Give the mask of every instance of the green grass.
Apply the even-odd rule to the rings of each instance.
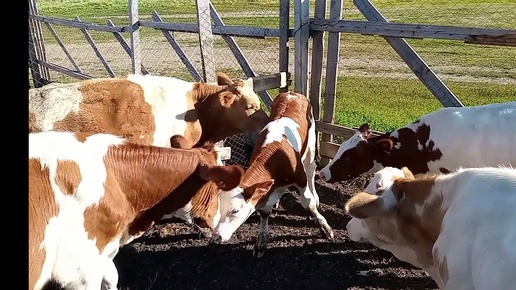
[[[416,79],[394,78],[395,73],[412,73],[405,67],[366,64],[348,67],[349,71],[365,70],[369,76],[353,76],[339,77],[335,123],[348,126],[357,126],[367,121],[376,131],[390,131],[442,106],[422,83]],[[438,75],[452,76],[456,79],[470,79],[464,82],[444,80],[445,82],[466,106],[516,100],[516,48],[508,47],[465,44],[459,41],[427,39],[421,40],[409,39],[407,40],[421,57],[435,69]],[[388,21],[399,23],[413,23],[491,28],[505,28],[514,29],[516,25],[516,2],[512,0],[464,0],[460,1],[444,0],[372,0]],[[83,21],[104,24],[110,19],[118,25],[128,25],[128,0],[38,0],[41,15],[69,19],[79,15]],[[279,0],[211,0],[226,24],[277,28]],[[341,58],[364,59],[381,63],[398,62],[400,58],[382,37],[351,34],[341,34]],[[157,11],[165,21],[180,23],[197,23],[195,0],[140,0],[139,10],[141,19],[149,20],[153,10]],[[83,35],[76,29],[53,25],[66,44],[86,42]],[[352,1],[346,1],[345,5],[344,18],[352,20],[365,20],[359,11],[353,8]],[[148,28],[141,28],[141,40],[152,38],[164,39],[160,31]],[[111,33],[91,32],[96,43],[116,41]],[[263,48],[277,48],[277,39],[269,38],[259,42]],[[256,47],[256,42],[237,39],[243,49]],[[56,42],[43,25],[47,44]],[[488,80],[502,78],[509,80],[512,84],[495,83]],[[157,74],[167,74],[170,68],[152,70]],[[219,38],[215,38],[215,47],[226,46]],[[471,77],[484,80],[486,82],[471,81]],[[315,1],[310,0],[312,14]],[[188,72],[184,69],[179,73],[187,76]],[[272,96],[278,91],[270,90]],[[237,75],[242,72],[228,72]]]
[[[441,103],[437,100],[423,84],[417,80],[403,80],[403,85],[399,85],[401,80],[390,78],[339,77],[338,81],[337,104],[335,110],[335,123],[353,127],[357,127],[366,122],[375,130],[383,132],[393,130],[415,120],[422,115],[442,107]],[[483,83],[469,83],[447,82],[447,84],[464,105],[470,106],[501,102],[516,101],[516,85],[506,85]]]

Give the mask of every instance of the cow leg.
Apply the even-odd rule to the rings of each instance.
[[[318,212],[319,202],[319,197],[315,188],[315,182],[316,164],[314,161],[314,153],[315,151],[311,149],[309,145],[302,159],[303,166],[307,179],[307,186],[303,187],[298,187],[300,194],[300,199],[301,203],[304,208],[309,210],[317,221],[321,230],[327,238],[332,239],[334,236],[332,228],[329,225],[324,217]]]
[[[117,290],[117,286],[119,277],[118,272],[115,265],[113,261],[108,259],[107,261],[106,259],[105,270],[101,289],[104,290]]]
[[[258,258],[264,257],[263,256],[267,247],[268,239],[269,241],[268,223],[268,219],[271,213],[272,209],[272,207],[268,207],[270,208],[264,208],[258,211],[260,218],[259,230],[254,248],[254,250],[253,255]]]

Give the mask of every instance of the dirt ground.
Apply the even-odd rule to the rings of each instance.
[[[144,236],[121,249],[115,260],[119,273],[119,289],[127,290],[204,289],[397,289],[437,289],[435,283],[423,272],[397,260],[389,253],[369,245],[356,243],[348,240],[345,230],[345,226],[349,219],[344,213],[342,204],[349,198],[349,194],[365,188],[368,176],[350,182],[330,185],[318,180],[316,185],[321,201],[320,210],[334,230],[335,240],[331,241],[324,239],[314,220],[308,218],[308,211],[304,210],[296,198],[296,193],[284,195],[278,209],[269,219],[271,238],[265,255],[259,259],[252,255],[259,219],[258,215],[252,215],[245,224],[239,228],[230,241],[223,243],[214,242],[200,236],[180,221],[171,221],[157,225]]]

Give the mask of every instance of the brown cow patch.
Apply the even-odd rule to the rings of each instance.
[[[60,131],[87,132],[98,132],[109,133],[125,137],[134,142],[144,144],[151,144],[153,141],[153,136],[155,129],[154,119],[151,106],[145,102],[144,93],[141,86],[128,80],[119,78],[111,79],[99,79],[82,82],[78,89],[83,95],[83,100],[80,106],[79,112],[69,114],[62,120],[55,123],[53,129]]]
[[[41,274],[41,269],[46,258],[44,248],[39,248],[43,241],[47,224],[50,219],[58,215],[59,209],[56,199],[49,180],[49,171],[48,166],[42,169],[39,160],[35,159],[29,159],[29,248],[29,289],[33,289],[34,285]]]
[[[65,194],[69,195],[73,195],[76,191],[82,179],[81,172],[80,174],[80,169],[77,163],[73,161],[69,161],[63,160],[65,161],[58,161],[55,179],[56,184],[58,185],[61,191]]]

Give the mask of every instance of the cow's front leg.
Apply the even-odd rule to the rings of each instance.
[[[258,211],[260,218],[259,230],[254,248],[254,250],[253,255],[258,258],[264,257],[263,256],[267,247],[268,239],[269,241],[268,224],[268,219],[271,213],[272,209],[272,207],[266,209],[262,209]]]

